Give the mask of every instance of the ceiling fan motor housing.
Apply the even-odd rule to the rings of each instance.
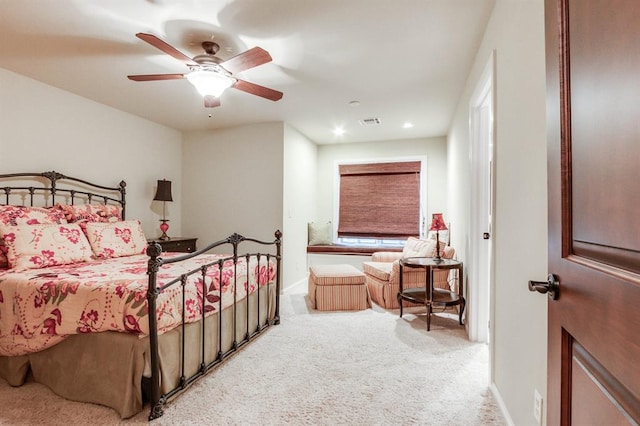
[[[220,46],[216,43],[211,41],[202,41],[202,46],[206,53],[193,57],[193,61],[197,62],[201,67],[190,67],[192,71],[200,69],[201,70],[211,71],[221,73],[227,76],[231,76],[231,73],[219,65],[224,61],[214,55],[219,51]]]
[[[220,47],[217,43],[210,41],[203,41],[201,45],[204,50],[207,54],[214,55],[219,51]]]

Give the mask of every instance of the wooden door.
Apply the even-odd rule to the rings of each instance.
[[[549,301],[548,334],[548,425],[601,425],[636,424],[640,422],[640,0],[545,0],[548,129],[549,217],[549,272],[557,276],[560,284],[559,299]]]

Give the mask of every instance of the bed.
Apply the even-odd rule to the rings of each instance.
[[[165,404],[270,327],[279,323],[279,303],[281,267],[281,232],[276,230],[273,240],[265,241],[234,234],[191,253],[162,253],[160,245],[147,242],[138,221],[125,219],[126,185],[124,181],[112,188],[53,172],[0,174],[0,376],[13,386],[19,386],[30,378],[45,385],[64,398],[110,406],[126,419],[150,406],[149,421],[162,416]]]

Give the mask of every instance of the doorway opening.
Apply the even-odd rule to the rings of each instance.
[[[495,98],[494,81],[495,52],[492,52],[470,100],[470,151],[471,173],[470,234],[470,245],[468,299],[468,331],[470,340],[487,343],[491,341],[492,296],[493,270],[493,236],[494,186],[493,179],[495,167],[493,159],[495,130],[494,125]]]

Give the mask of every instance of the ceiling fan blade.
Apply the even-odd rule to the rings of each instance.
[[[283,97],[283,93],[269,88],[245,81],[243,80],[237,79],[236,83],[232,87],[236,89],[240,90],[274,101],[278,101]]]
[[[204,97],[204,106],[208,108],[210,108],[217,107],[221,105],[220,100],[221,99],[210,95],[208,95]]]
[[[145,33],[137,33],[135,36],[157,48],[165,53],[186,64],[187,65],[196,66],[200,65],[198,63],[175,48],[154,35]]]
[[[271,61],[273,59],[267,51],[259,47],[255,47],[235,56],[220,64],[225,69],[233,74],[258,66]]]
[[[151,75],[131,75],[127,76],[130,80],[137,81],[150,81],[165,80],[180,79],[184,78],[185,74],[155,74]]]

